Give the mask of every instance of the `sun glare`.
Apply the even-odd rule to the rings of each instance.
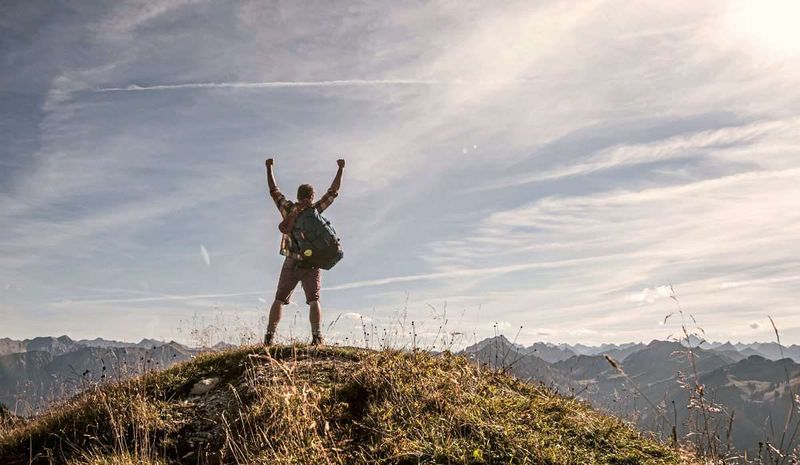
[[[762,52],[783,57],[800,54],[800,0],[746,0],[739,2],[735,2],[731,8],[731,27],[733,32]]]

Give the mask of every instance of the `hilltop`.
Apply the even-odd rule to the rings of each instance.
[[[578,400],[561,397],[542,385],[527,383],[447,353],[434,356],[423,352],[373,351],[345,348],[250,347],[202,355],[161,372],[91,389],[43,415],[0,431],[0,464],[47,463],[76,465],[184,463],[279,463],[392,464],[443,463],[618,464],[685,464],[676,451],[650,440],[619,419],[599,413]]]

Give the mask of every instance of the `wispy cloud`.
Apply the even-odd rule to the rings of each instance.
[[[251,296],[263,296],[271,293],[275,291],[264,290],[262,291],[252,291],[232,293],[197,294],[189,295],[157,295],[145,297],[123,298],[91,298],[59,299],[50,303],[57,307],[72,306],[82,304],[119,304],[123,303],[128,304],[148,303],[161,302],[171,302],[229,298]]]
[[[567,315],[599,328],[622,325],[625,318],[644,326],[657,319],[653,312],[670,313],[669,289],[657,285],[666,281],[675,283],[678,297],[696,313],[707,316],[705,324],[722,334],[745,323],[729,309],[738,308],[742,318],[767,308],[794,322],[790,304],[777,295],[796,294],[786,285],[777,293],[775,286],[796,280],[796,275],[770,276],[782,270],[774,268],[785,263],[789,270],[794,259],[785,252],[796,247],[793,237],[800,232],[800,218],[790,206],[800,194],[800,170],[757,171],[637,191],[605,192],[592,195],[544,198],[530,205],[493,213],[478,225],[478,233],[459,241],[452,239],[435,249],[430,261],[439,267],[467,269],[490,260],[517,263],[521,261],[535,262],[554,255],[590,257],[607,255],[611,251],[637,250],[640,254],[610,263],[568,267],[558,274],[573,282],[606,286],[609,291],[601,296],[593,291],[547,293],[535,288],[530,290],[527,297],[516,295],[491,299],[493,306],[506,309],[517,308],[521,318],[528,306],[519,302],[536,301],[542,325],[557,326],[560,321],[549,317],[546,309],[559,310],[559,319]],[[720,284],[720,270],[738,270],[741,280],[728,278]],[[720,318],[726,311],[730,312],[727,320]],[[641,309],[642,301],[652,305]]]
[[[324,290],[335,291],[402,283],[417,281],[423,281],[442,280],[456,278],[483,277],[506,274],[527,270],[544,269],[551,269],[572,266],[587,265],[593,262],[611,259],[623,259],[628,255],[608,255],[557,261],[540,261],[510,265],[490,267],[476,267],[432,273],[426,273],[352,282],[328,287]]]
[[[725,289],[732,289],[750,286],[768,286],[778,284],[785,284],[800,281],[800,275],[793,275],[791,276],[778,276],[766,278],[740,281],[726,281],[720,284],[720,288]]]
[[[276,81],[254,82],[207,82],[172,84],[148,85],[143,86],[134,84],[123,87],[113,87],[97,88],[93,92],[126,92],[194,89],[216,89],[220,88],[245,89],[280,88],[311,87],[338,87],[361,86],[427,86],[441,84],[443,82],[436,80],[392,79],[344,79],[342,80],[300,81]]]
[[[623,144],[603,150],[577,163],[567,164],[557,168],[529,174],[516,175],[489,185],[476,188],[474,190],[500,189],[544,181],[554,181],[562,178],[583,176],[602,171],[666,161],[676,159],[695,159],[716,157],[724,159],[728,153],[735,157],[741,152],[742,148],[789,128],[796,131],[800,126],[800,120],[789,121],[777,120],[742,125],[678,136],[645,144]]]

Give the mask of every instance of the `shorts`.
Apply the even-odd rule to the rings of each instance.
[[[320,299],[321,282],[321,270],[318,268],[297,268],[297,260],[287,257],[282,267],[276,293],[275,299],[288,305],[292,293],[300,281],[306,297],[306,303],[309,304]]]

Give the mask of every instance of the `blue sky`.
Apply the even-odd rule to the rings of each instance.
[[[663,338],[678,331],[676,319],[662,320],[676,307],[666,286],[672,284],[685,311],[693,314],[711,340],[772,340],[771,314],[787,342],[800,342],[800,152],[800,38],[792,21],[799,9],[791,1],[717,2],[512,1],[499,8],[489,2],[277,2],[141,1],[4,2],[0,30],[0,338],[67,334],[76,337],[192,339],[202,329],[211,339],[260,331],[279,271],[277,212],[267,196],[263,160],[274,156],[278,183],[288,195],[303,181],[325,189],[341,156],[348,160],[341,196],[327,213],[341,234],[347,258],[324,277],[323,305],[332,338],[359,337],[362,322],[395,332],[403,308],[423,337],[438,333],[438,325],[469,340],[501,331],[526,343],[536,340],[597,343]],[[281,327],[284,335],[307,333],[305,307],[298,291]]]

